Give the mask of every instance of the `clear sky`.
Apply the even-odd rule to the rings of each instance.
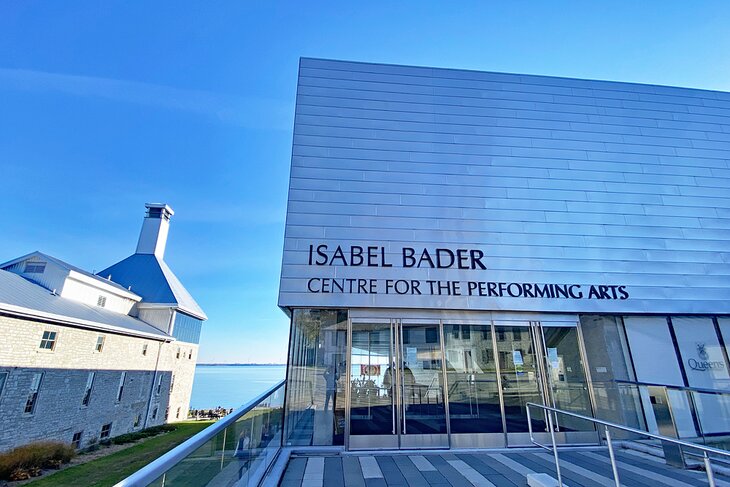
[[[369,2],[165,1],[23,1],[0,2],[0,262],[38,249],[89,270],[101,269],[133,253],[146,202],[167,202],[175,210],[165,259],[209,315],[201,341],[200,362],[284,362],[289,319],[276,306],[291,146],[297,66],[300,56],[653,83],[730,91],[730,3],[726,1],[579,1]]]

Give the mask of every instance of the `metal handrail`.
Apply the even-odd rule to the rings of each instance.
[[[678,439],[656,434],[619,424],[539,404],[528,402],[526,407],[529,435],[532,443],[542,448],[553,451],[556,464],[556,469],[559,486],[563,486],[561,476],[552,414],[547,413],[561,414],[604,426],[604,430],[614,477],[615,485],[620,487],[618,472],[609,429],[612,428],[655,439],[702,451],[705,467],[710,487],[716,486],[708,452],[730,458],[730,452],[711,447],[704,446]],[[530,407],[542,409],[547,417],[549,430],[551,436],[552,448],[537,442],[533,435]]]
[[[206,443],[253,409],[284,385],[287,380],[283,380],[278,383],[234,411],[198,433],[126,478],[114,485],[114,487],[136,487],[149,485]]]
[[[692,387],[686,386],[681,386],[657,383],[622,380],[613,380],[615,383],[632,385],[654,387],[664,387],[670,389],[702,393],[704,394],[725,395],[730,395],[730,390],[713,389]]]

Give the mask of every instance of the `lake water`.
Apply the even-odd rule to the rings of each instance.
[[[191,409],[212,409],[219,406],[225,408],[237,408],[271,387],[284,378],[286,369],[285,365],[257,366],[242,365],[238,366],[214,366],[198,365],[196,368],[190,406]]]

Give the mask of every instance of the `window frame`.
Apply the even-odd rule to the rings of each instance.
[[[79,449],[81,446],[81,442],[83,438],[83,430],[76,432],[73,435],[72,439],[71,444],[75,449]]]
[[[38,349],[44,351],[51,352],[55,351],[55,348],[58,340],[59,332],[52,330],[43,330],[42,336],[39,345]]]
[[[48,262],[40,261],[26,261],[24,268],[23,273],[32,274],[40,274],[44,273]]]
[[[122,401],[123,393],[126,380],[127,373],[126,371],[122,371],[120,377],[117,394],[116,397],[116,402],[118,403]]]
[[[101,440],[109,438],[111,435],[112,428],[113,424],[113,422],[109,422],[111,423],[103,424],[100,433],[100,438]]]
[[[95,345],[94,348],[95,353],[102,353],[105,345],[105,341],[106,337],[103,335],[97,335],[97,340]]]
[[[8,380],[10,372],[8,371],[0,371],[0,398],[1,398]]]
[[[97,306],[100,307],[105,308],[107,300],[107,297],[103,295],[99,295],[97,301]]]
[[[87,376],[87,380],[82,399],[82,407],[88,407],[90,403],[91,396],[95,379],[96,371],[90,371]]]
[[[37,408],[38,398],[40,389],[44,376],[44,372],[36,372],[33,376],[24,408],[24,415],[33,415]]]

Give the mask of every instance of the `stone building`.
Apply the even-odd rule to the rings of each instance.
[[[172,209],[165,204],[146,204],[147,209],[135,254],[95,275],[39,251],[0,264],[0,433],[0,452],[41,438],[65,441],[80,447],[108,438],[156,425],[185,419],[188,411],[202,321],[208,318],[165,263],[164,254]]]

